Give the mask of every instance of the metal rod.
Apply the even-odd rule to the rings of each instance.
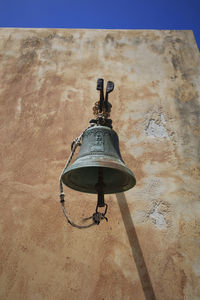
[[[98,169],[98,183],[96,185],[96,189],[98,193],[98,196],[97,207],[103,207],[105,206],[104,197],[103,186],[104,188],[103,175],[103,169],[104,168],[100,167]]]
[[[102,192],[98,192],[98,202],[97,203],[98,207],[104,207],[105,206],[104,197],[104,193]]]

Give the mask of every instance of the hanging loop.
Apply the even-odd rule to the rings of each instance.
[[[93,215],[92,217],[95,224],[96,223],[98,225],[99,225],[101,220],[105,219],[106,221],[107,222],[108,222],[108,218],[105,216],[107,212],[108,206],[105,202],[104,205],[105,209],[103,213],[98,211],[98,208],[103,206],[101,205],[100,207],[97,202],[96,211]]]

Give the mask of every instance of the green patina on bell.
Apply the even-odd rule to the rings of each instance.
[[[108,206],[104,201],[104,194],[120,193],[132,188],[136,183],[135,177],[130,169],[126,167],[122,159],[119,148],[119,141],[118,136],[112,128],[112,120],[109,118],[112,105],[108,101],[108,94],[114,90],[114,83],[108,80],[105,97],[104,99],[103,79],[97,79],[97,88],[100,92],[100,100],[96,102],[93,111],[96,118],[90,121],[91,125],[72,143],[72,151],[64,170],[61,175],[60,180],[60,201],[62,205],[63,211],[69,223],[73,226],[80,228],[87,228],[95,224],[99,224],[102,219],[108,220],[106,216]],[[87,219],[92,218],[93,223],[85,226],[76,224],[72,222],[67,213],[64,204],[64,196],[62,183],[75,190],[88,193],[93,193],[98,195],[96,210],[92,217],[86,218]],[[75,161],[70,165],[71,160],[77,147],[81,145],[78,155]],[[102,212],[97,211],[99,207],[104,207],[106,211]]]
[[[82,142],[77,159],[75,160],[73,164],[65,169],[62,175],[62,180],[65,185],[71,188],[82,192],[91,193],[97,193],[97,189],[96,185],[98,182],[99,172],[99,168],[101,168],[103,179],[103,190],[104,194],[119,193],[127,190],[133,187],[136,182],[135,178],[131,170],[127,168],[122,159],[120,154],[118,136],[114,130],[105,126],[95,126],[87,129],[82,136]]]
[[[104,100],[103,82],[104,83],[103,79],[98,79],[97,84],[97,88],[100,92],[100,99],[93,108],[96,119],[90,121],[93,126],[85,130],[84,134],[82,136],[82,144],[77,158],[72,165],[65,168],[61,177],[63,183],[70,188],[87,193],[98,193],[100,183],[101,185],[101,191],[105,194],[117,193],[125,191],[133,187],[137,183],[131,170],[127,168],[122,159],[119,148],[119,140],[117,134],[112,128],[112,120],[109,118],[112,105],[108,101],[108,94],[114,90],[114,83],[108,80],[105,98]],[[101,182],[99,181],[101,176]]]

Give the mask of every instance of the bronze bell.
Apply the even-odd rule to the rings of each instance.
[[[112,120],[109,119],[112,105],[108,101],[108,94],[114,90],[114,82],[108,81],[106,90],[105,99],[104,98],[103,79],[97,79],[97,88],[100,92],[100,100],[96,102],[93,111],[96,118],[90,121],[91,125],[72,143],[72,151],[64,170],[61,175],[60,180],[60,201],[65,215],[69,223],[73,226],[80,228],[87,228],[95,224],[99,224],[102,219],[109,220],[105,217],[108,205],[104,202],[104,194],[118,193],[123,192],[133,187],[136,183],[135,177],[130,169],[126,167],[122,159],[119,148],[119,141],[117,133],[112,128]],[[66,211],[64,204],[64,196],[62,183],[75,190],[88,193],[98,194],[96,210],[92,217],[86,219],[93,218],[93,223],[87,226],[77,225],[72,222]],[[81,145],[78,155],[75,161],[70,165],[71,160],[77,147]],[[104,213],[98,211],[98,207],[105,207]]]
[[[120,153],[118,136],[114,130],[105,126],[94,126],[87,129],[82,136],[82,144],[80,148],[78,156],[72,165],[68,167],[64,170],[61,178],[65,185],[75,190],[88,193],[98,193],[98,188],[97,184],[99,180],[99,173],[103,178],[103,184],[102,189],[104,194],[119,193],[127,190],[133,187],[136,182],[135,178],[131,170],[127,168],[123,161]]]

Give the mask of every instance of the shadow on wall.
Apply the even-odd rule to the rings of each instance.
[[[133,223],[128,205],[124,193],[118,193],[120,194],[116,194],[117,199],[121,213],[125,228],[127,233],[133,256],[137,269],[141,282],[144,293],[146,300],[156,300],[154,292],[149,274],[144,259],[141,247],[140,246],[136,231]]]

